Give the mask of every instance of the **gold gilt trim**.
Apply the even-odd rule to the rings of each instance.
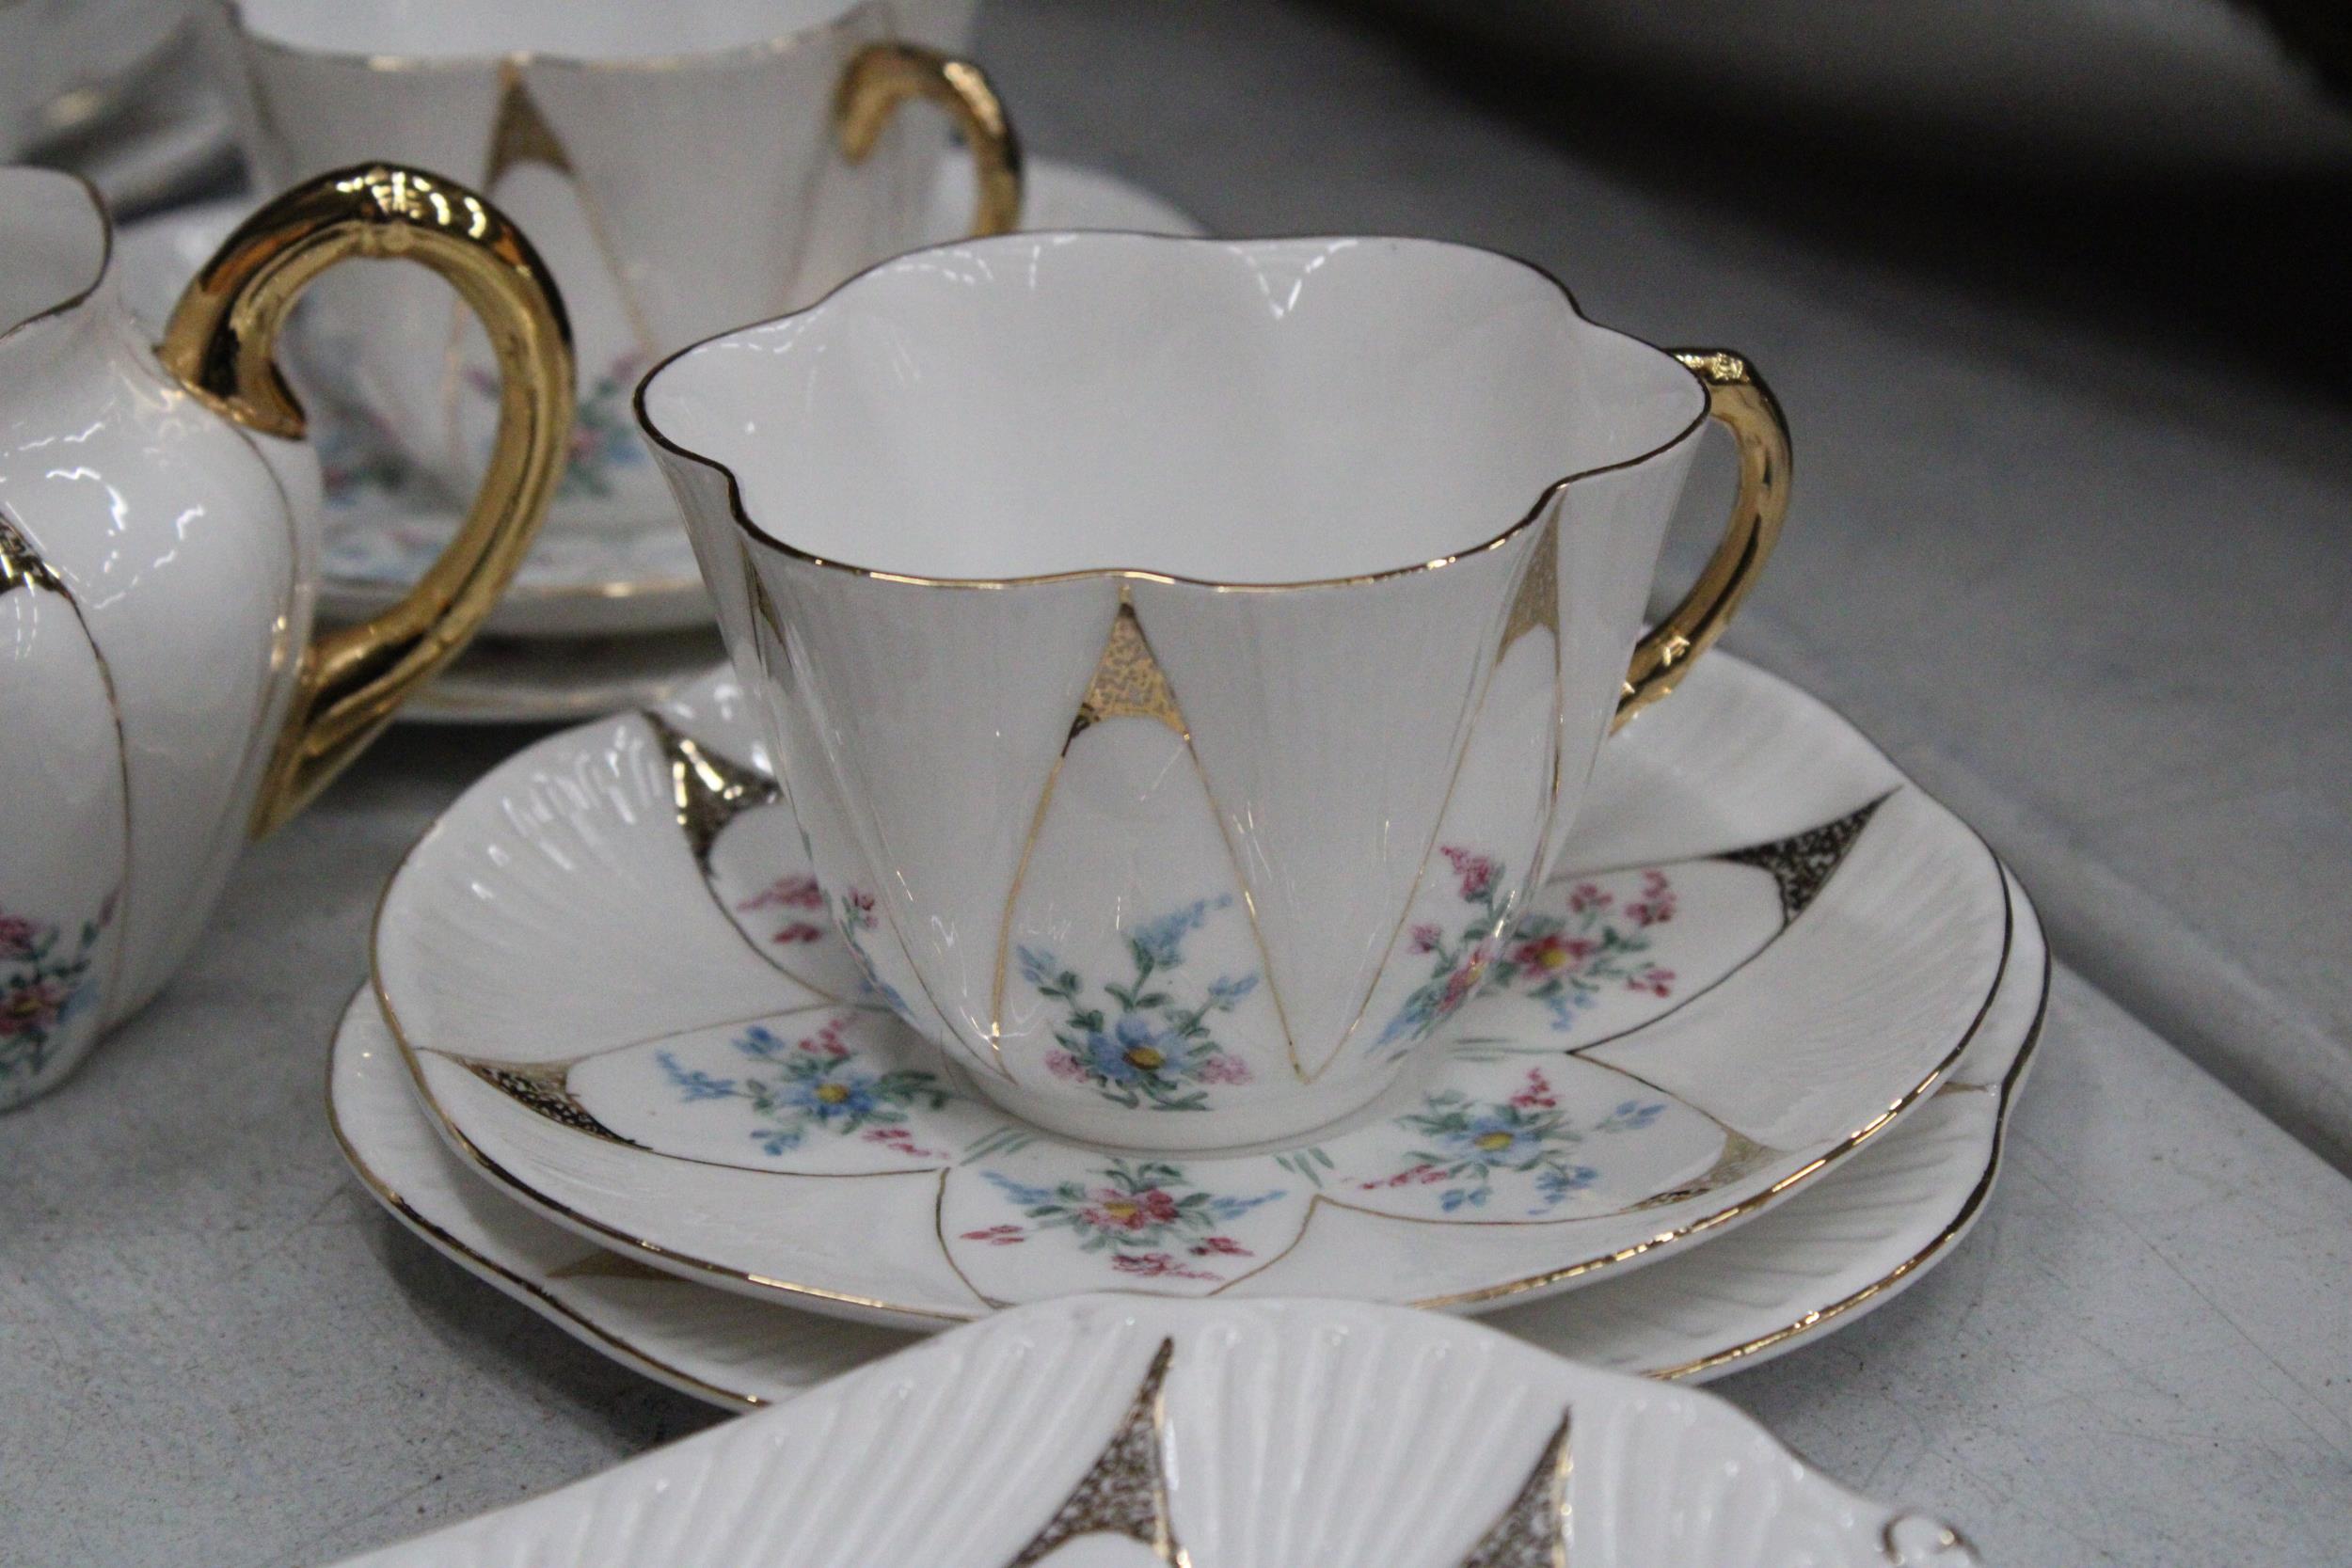
[[[677,821],[699,868],[707,878],[710,873],[710,857],[718,836],[742,813],[777,802],[781,794],[772,777],[703,746],[653,709],[641,709],[640,716],[654,733],[671,779],[671,792]]]
[[[1536,538],[1509,609],[1498,646],[1497,663],[1523,638],[1538,630],[1549,632],[1557,643],[1560,628],[1558,584],[1558,514],[1556,509]]]
[[[636,1259],[597,1246],[582,1257],[547,1271],[545,1277],[549,1280],[593,1279],[661,1283],[680,1286],[691,1284],[676,1275]]]
[[[2047,1014],[2052,961],[2045,948],[2036,1013],[2021,1048],[2000,1082],[1990,1147],[1979,1178],[1951,1220],[1916,1252],[1879,1278],[1831,1304],[1805,1314],[1794,1322],[1733,1346],[1645,1374],[1661,1381],[1680,1380],[1772,1351],[1811,1335],[1827,1324],[1867,1307],[1889,1292],[1900,1290],[1912,1275],[1928,1267],[1971,1228],[1994,1189],[2006,1149],[2009,1116],[2013,1107],[2014,1094],[2039,1047]],[[1979,1085],[1946,1084],[1938,1095],[1979,1091]]]
[[[2051,963],[2045,951],[2035,1015],[2017,1054],[1997,1085],[1948,1084],[1939,1093],[1998,1092],[1999,1105],[1987,1155],[1977,1183],[1950,1222],[1911,1257],[1876,1280],[1847,1296],[1768,1332],[1674,1366],[1650,1370],[1641,1374],[1659,1381],[1679,1381],[1745,1360],[1811,1336],[1897,1290],[1951,1248],[1974,1224],[1995,1183],[2006,1148],[2007,1122],[2016,1090],[2037,1051],[2047,1015]],[[330,1059],[328,1077],[328,1123],[346,1160],[369,1190],[406,1226],[477,1272],[505,1282],[541,1311],[576,1328],[624,1360],[710,1402],[734,1407],[763,1407],[771,1402],[762,1396],[717,1385],[662,1359],[546,1289],[541,1283],[487,1256],[421,1214],[385,1180],[354,1144],[334,1099],[335,1069]],[[637,1278],[691,1283],[681,1276],[609,1250],[595,1257],[548,1272],[547,1279]]]
[[[1760,1143],[1700,1108],[1692,1105],[1722,1130],[1725,1139],[1716,1161],[1706,1171],[1687,1184],[1655,1195],[1632,1206],[1628,1212],[1639,1212],[1697,1198],[1741,1178],[1761,1164],[1777,1157],[1782,1151]],[[1644,1083],[1629,1072],[1621,1074]],[[1610,1068],[1611,1064],[1597,1063],[1593,1065]]]
[[[1780,896],[1784,929],[1808,909],[1851,853],[1870,820],[1895,791],[1891,790],[1844,816],[1780,839],[1723,853],[1714,859],[1764,870],[1773,877]]]
[[[1116,718],[1146,718],[1163,723],[1181,739],[1189,743],[1191,730],[1177,702],[1171,683],[1145,637],[1130,592],[1122,583],[1119,605],[1105,644],[1070,728],[1063,751],[1090,726]]]
[[[1572,1413],[1564,1411],[1558,1425],[1522,1483],[1517,1497],[1461,1562],[1460,1568],[1567,1568],[1570,1524],[1569,1486],[1572,1471],[1570,1442]]]
[[[1038,798],[1001,912],[993,977],[989,1041],[1000,1070],[1006,993],[1016,910],[1041,834],[1073,745],[1089,728],[1115,719],[1142,719],[1165,725],[1180,740],[1200,782],[1247,917],[1266,990],[1294,1072],[1302,1083],[1311,1081],[1301,1061],[1249,883],[1227,824],[1192,742],[1191,730],[1170,680],[1142,629],[1129,582],[1120,581],[1118,606],[1095,668]]]
[[[498,181],[513,170],[532,164],[546,167],[564,178],[579,206],[600,261],[604,264],[640,352],[649,357],[658,352],[659,341],[631,288],[598,205],[564,143],[530,89],[523,73],[525,62],[512,57],[500,61],[497,79],[499,95],[486,152],[482,188],[493,197]]]
[[[70,598],[66,585],[4,515],[0,515],[0,596],[20,588],[31,591],[43,591]]]
[[[746,551],[744,561],[754,646],[762,670],[770,681],[790,693],[796,683],[789,647],[778,609]],[[889,895],[886,879],[875,877],[876,907],[903,967],[902,974],[949,1035],[954,1034],[953,1015],[939,1002],[901,927],[896,899]],[[879,986],[888,983],[870,954],[852,944],[852,959],[869,981]],[[877,820],[871,822],[878,855],[867,856],[862,844],[858,853],[873,871],[891,861]],[[790,784],[783,769],[783,753],[777,752],[779,799],[790,808]],[[838,791],[848,799],[872,799],[874,791],[862,787]],[[804,849],[809,847],[808,830],[803,819],[800,820]],[[991,1058],[1001,1074],[1004,1069],[995,1059],[995,1041],[991,1038]],[[850,808],[845,803],[841,814],[846,831]],[[817,874],[814,850],[808,849],[812,876]],[[844,1002],[840,1005],[865,1006],[865,1002]]]
[[[1440,241],[1414,240],[1409,243],[1474,252],[1524,270],[1557,292],[1577,325],[1619,342],[1631,342],[1676,360],[1693,377],[1696,411],[1674,435],[1633,455],[1572,472],[1547,483],[1518,518],[1488,539],[1437,558],[1379,570],[1332,578],[1265,582],[1227,581],[1128,566],[1095,567],[1006,578],[953,578],[879,570],[816,555],[779,538],[752,518],[744,503],[739,476],[726,463],[679,443],[665,433],[647,408],[647,395],[656,380],[685,357],[736,336],[736,332],[715,334],[668,354],[639,382],[632,401],[640,424],[655,447],[718,473],[724,483],[730,518],[743,535],[796,562],[874,581],[933,588],[993,590],[1098,578],[1199,587],[1216,593],[1274,594],[1374,584],[1441,570],[1504,546],[1546,513],[1565,487],[1583,480],[1639,467],[1693,437],[1710,420],[1710,384],[1682,357],[1688,351],[1669,352],[1632,335],[1591,322],[1565,285],[1547,270],[1506,253]],[[970,246],[970,240],[922,248],[879,262],[849,277],[809,306],[759,325],[766,327],[813,315],[870,276],[903,264],[910,257]],[[1085,236],[1232,248],[1236,242],[1110,229],[1089,230]],[[1288,243],[1280,237],[1268,237],[1245,244]]]
[[[744,813],[781,803],[782,788],[771,776],[699,743],[652,708],[644,708],[638,714],[652,732],[670,780],[671,798],[678,824],[705,888],[727,926],[766,964],[826,1003],[845,1006],[860,1005],[803,976],[753,939],[723,903],[711,860],[717,839]]]
[[[1175,1352],[1173,1338],[1163,1339],[1120,1427],[1048,1523],[1008,1563],[1006,1568],[1030,1568],[1075,1538],[1098,1534],[1123,1535],[1148,1547],[1160,1563],[1181,1568],[1189,1560],[1175,1537],[1169,1501],[1166,1449],[1167,1427],[1164,1384]]]
[[[22,166],[8,170],[13,179],[67,181],[78,187],[97,226],[99,244],[98,262],[84,282],[55,301],[12,322],[0,322],[0,344],[5,344],[31,326],[66,316],[92,298],[112,269],[116,245],[116,230],[111,210],[103,196],[87,179],[70,171]]]
[[[587,1110],[568,1087],[569,1062],[549,1065],[490,1063],[453,1057],[455,1062],[481,1080],[541,1117],[573,1130],[622,1147],[639,1148],[644,1147],[612,1130]]]
[[[17,589],[54,594],[72,615],[103,689],[113,736],[123,859],[112,892],[122,930],[129,930],[133,918],[129,866],[135,849],[128,743],[120,697],[107,654],[100,644],[75,594],[10,519],[6,506],[0,506],[0,597]],[[119,940],[114,942],[100,996],[101,1007],[111,1007],[119,996],[122,977],[130,962],[130,942]]]
[[[2007,972],[2016,934],[2016,903],[2004,870],[1980,834],[1958,823],[1980,852],[2000,891],[2001,945],[1986,991],[1957,1039],[1928,1074],[1864,1125],[1795,1170],[1744,1199],[1620,1248],[1515,1280],[1403,1303],[1423,1308],[1457,1308],[1542,1291],[1641,1258],[1692,1236],[1724,1227],[1776,1203],[1785,1195],[1838,1164],[1896,1123],[1913,1104],[1944,1085],[1984,1025]],[[604,1237],[654,1257],[667,1258],[677,1271],[708,1274],[788,1296],[805,1296],[932,1321],[970,1321],[974,1313],[918,1307],[771,1277],[676,1251],[595,1219],[547,1195],[483,1151],[464,1132],[426,1082],[420,1049],[409,1041],[383,981],[380,958],[385,910],[419,847],[414,844],[379,895],[369,942],[374,990],[388,1028],[403,1053],[421,1102],[464,1158],[531,1205],[581,1233]],[[1315,1211],[1325,1206],[1350,1208],[1317,1193],[1296,1238],[1244,1278],[1262,1274],[1290,1255],[1303,1240]],[[1398,1223],[1443,1223],[1363,1211]],[[1810,1319],[1780,1335],[1802,1333],[1812,1324]],[[937,1172],[942,1200],[947,1168]],[[1941,1243],[1931,1243],[1919,1257],[1931,1256]],[[1993,1165],[1988,1165],[1983,1190],[1989,1191]]]
[[[515,167],[535,163],[575,179],[578,173],[566,149],[540,109],[523,79],[520,63],[511,58],[500,62],[497,80],[500,95],[494,116],[485,169],[485,187]]]
[[[377,1201],[403,1225],[437,1249],[481,1275],[606,1353],[698,1398],[732,1408],[760,1408],[771,1402],[761,1397],[723,1387],[651,1354],[559,1297],[540,1281],[490,1258],[422,1213],[372,1166],[353,1140],[337,1099],[338,1053],[330,1049],[326,1072],[327,1124],[346,1164]],[[337,1027],[337,1037],[349,1020]]]
[[[1560,796],[1564,691],[1560,664],[1557,543],[1560,522],[1556,507],[1538,533],[1506,614],[1495,652],[1460,736],[1451,773],[1412,881],[1400,907],[1399,917],[1366,986],[1362,1001],[1340,1040],[1311,1077],[1316,1081],[1341,1060],[1367,1016],[1394,957],[1395,946],[1411,922],[1414,908],[1444,833],[1445,820],[1495,678],[1506,655],[1519,641],[1538,630],[1549,631],[1554,641],[1549,795],[1522,886],[1507,906],[1496,936],[1518,917],[1518,908],[1539,885],[1535,877],[1554,825]]]

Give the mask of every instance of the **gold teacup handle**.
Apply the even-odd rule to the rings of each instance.
[[[835,103],[835,124],[843,152],[853,164],[866,157],[899,106],[914,97],[929,100],[950,115],[961,130],[975,166],[978,190],[969,238],[1011,231],[1020,222],[1023,196],[1022,156],[1018,139],[996,92],[982,70],[974,63],[905,42],[882,42],[869,45],[854,57],[842,76]]]
[[[1691,664],[1717,640],[1747,594],[1776,543],[1788,505],[1791,465],[1790,435],[1774,397],[1743,356],[1724,350],[1679,350],[1674,356],[1697,375],[1708,391],[1709,416],[1725,426],[1736,441],[1740,469],[1738,495],[1726,532],[1696,582],[1671,612],[1637,643],[1613,723],[1613,729],[1672,691]]]
[[[574,372],[569,325],[560,295],[536,252],[501,212],[456,183],[417,170],[375,165],[319,176],[263,206],[238,228],[181,296],[157,352],[165,367],[205,401],[253,431],[291,439],[303,436],[306,418],[275,364],[274,346],[288,313],[310,281],[350,257],[415,260],[445,277],[483,322],[499,360],[502,384],[496,437],[483,485],[454,540],[402,600],[365,624],[318,635],[303,655],[287,715],[258,795],[249,828],[257,837],[290,818],[374,738],[405,699],[463,649],[508,584],[533,537],[564,464],[573,413]]]

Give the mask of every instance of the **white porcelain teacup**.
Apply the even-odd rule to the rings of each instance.
[[[974,0],[210,0],[207,42],[237,104],[241,140],[262,185],[281,185],[357,159],[394,159],[465,182],[499,202],[536,239],[570,306],[580,373],[573,450],[548,527],[624,532],[677,526],[675,508],[630,419],[627,398],[651,362],[696,338],[805,305],[858,269],[921,243],[929,198],[949,144],[946,118],[895,112],[914,96],[945,106],[970,142],[980,186],[975,232],[1011,228],[1019,204],[1019,150],[984,74],[946,54],[967,32]],[[469,492],[495,424],[494,361],[487,341],[444,289],[388,269],[380,277],[331,279],[315,293],[293,341],[294,369],[321,391],[321,413],[356,464],[388,447],[458,496]]]
[[[804,312],[697,344],[646,378],[638,408],[679,495],[736,662],[766,708],[787,785],[833,911],[880,994],[1009,1109],[1057,1132],[1140,1148],[1227,1147],[1289,1135],[1343,1117],[1378,1094],[1470,994],[1568,830],[1603,736],[1670,686],[1719,632],[1770,550],[1787,504],[1788,436],[1769,393],[1736,355],[1665,353],[1585,321],[1558,282],[1526,263],[1466,246],[1395,238],[1232,242],[1052,232],[932,248],[882,264]],[[1663,531],[1710,412],[1738,437],[1742,478],[1732,527],[1700,583],[1661,626],[1639,635]]]

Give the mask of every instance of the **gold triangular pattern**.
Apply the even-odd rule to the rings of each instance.
[[[1559,610],[1557,548],[1559,519],[1557,510],[1540,526],[1529,561],[1505,616],[1503,627],[1470,718],[1461,734],[1453,767],[1422,862],[1399,909],[1399,919],[1367,985],[1358,1010],[1330,1053],[1306,1078],[1315,1082],[1342,1058],[1365,1020],[1412,914],[1430,864],[1438,852],[1445,821],[1490,689],[1504,657],[1520,639],[1538,628],[1551,633],[1554,640],[1554,706],[1549,801],[1534,852],[1538,866],[1550,835],[1561,792],[1561,739],[1558,732],[1565,716],[1558,669]],[[1506,909],[1505,927],[1524,893],[1534,886],[1532,875]]]
[[[65,586],[24,537],[5,516],[0,516],[0,595],[19,587],[42,590],[63,594]]]
[[[1727,852],[1718,857],[1725,861],[1765,870],[1774,878],[1780,894],[1784,923],[1791,923],[1809,907],[1852,848],[1877,810],[1891,797],[1891,791],[1842,817],[1781,840]]]
[[[1567,1568],[1568,1487],[1571,1473],[1570,1414],[1564,1412],[1556,1430],[1525,1480],[1517,1497],[1461,1562],[1460,1568]]]
[[[1028,1568],[1076,1537],[1104,1533],[1127,1536],[1150,1548],[1163,1564],[1180,1565],[1186,1560],[1174,1537],[1166,1469],[1164,1382],[1174,1354],[1173,1339],[1164,1339],[1120,1428],[1045,1527],[1009,1563],[1007,1568]]]
[[[703,746],[650,708],[640,713],[658,738],[671,781],[672,797],[678,821],[697,863],[706,877],[710,874],[709,856],[718,835],[742,812],[776,802],[780,794],[774,780]]]
[[[526,164],[539,164],[569,176],[576,173],[569,154],[525,85],[519,63],[510,58],[501,63],[499,77],[500,97],[494,117],[482,188],[486,192],[509,170]]]
[[[578,1259],[547,1271],[550,1280],[574,1279],[596,1279],[659,1282],[682,1285],[691,1284],[677,1275],[635,1259],[599,1248]]]
[[[563,140],[528,87],[521,62],[510,57],[500,64],[499,97],[493,118],[480,190],[495,199],[501,178],[519,166],[536,164],[563,175],[570,183],[594,245],[607,271],[637,344],[641,363],[657,355],[657,339],[612,243],[600,212]]]
[[[1188,741],[1189,730],[1170,683],[1144,636],[1128,591],[1122,584],[1120,606],[1097,665],[1070,729],[1063,750],[1089,726],[1113,718],[1136,717],[1156,720]]]
[[[1306,1081],[1251,891],[1224,818],[1191,743],[1189,727],[1169,679],[1151,647],[1133,602],[1131,584],[1119,583],[1119,606],[1091,678],[1039,797],[1001,912],[991,1003],[990,1044],[1002,1071],[1001,1040],[1012,930],[1019,895],[1072,745],[1087,729],[1111,719],[1140,718],[1163,723],[1184,743],[1222,841],[1260,959],[1261,972],[1295,1074]]]
[[[1520,638],[1536,629],[1548,630],[1557,639],[1559,632],[1558,566],[1557,558],[1558,521],[1556,512],[1542,527],[1505,620],[1497,656],[1509,650]]]
[[[1645,1199],[1623,1212],[1630,1212],[1665,1206],[1699,1197],[1739,1180],[1764,1162],[1778,1156],[1778,1151],[1753,1139],[1709,1115],[1724,1133],[1724,1143],[1714,1164],[1705,1172],[1689,1182]]]
[[[535,1064],[501,1063],[453,1058],[486,1084],[498,1089],[526,1108],[553,1122],[604,1141],[633,1148],[644,1147],[612,1130],[590,1113],[568,1088],[569,1063]]]

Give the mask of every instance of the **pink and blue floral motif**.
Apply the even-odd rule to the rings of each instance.
[[[1201,900],[1125,932],[1131,974],[1100,986],[1103,1001],[1088,1002],[1084,978],[1042,947],[1022,945],[1017,952],[1021,974],[1040,994],[1063,1006],[1064,1019],[1055,1029],[1056,1045],[1045,1064],[1058,1077],[1089,1085],[1104,1098],[1130,1110],[1205,1111],[1210,1085],[1248,1084],[1252,1076],[1247,1064],[1223,1051],[1207,1020],[1232,1010],[1257,988],[1258,975],[1216,978],[1192,1001],[1178,1001],[1165,980],[1184,964],[1184,940],[1233,900],[1230,895]]]
[[[1576,1128],[1560,1108],[1558,1097],[1542,1069],[1530,1069],[1521,1088],[1502,1101],[1477,1101],[1454,1088],[1428,1094],[1421,1110],[1396,1118],[1396,1125],[1419,1136],[1409,1166],[1389,1177],[1359,1182],[1359,1191],[1436,1186],[1441,1212],[1486,1208],[1497,1190],[1494,1178],[1501,1173],[1533,1178],[1534,1202],[1526,1212],[1530,1217],[1545,1217],[1570,1196],[1598,1181],[1600,1173],[1576,1157],[1587,1135],[1638,1132],[1651,1125],[1666,1110],[1663,1102],[1627,1099],[1591,1128]]]
[[[1580,881],[1569,891],[1564,913],[1534,912],[1521,921],[1489,972],[1488,984],[1547,1005],[1558,1031],[1574,1029],[1579,1012],[1595,1006],[1604,989],[1623,989],[1665,1000],[1674,994],[1676,973],[1650,960],[1650,928],[1672,921],[1677,911],[1677,895],[1665,871],[1645,870],[1640,888],[1620,906],[1615,896],[1593,881]]]
[[[1414,990],[1385,1026],[1375,1043],[1394,1056],[1423,1039],[1478,991],[1497,957],[1499,937],[1511,902],[1501,861],[1458,846],[1441,846],[1438,851],[1452,869],[1458,895],[1470,912],[1452,932],[1437,922],[1417,923],[1407,935],[1409,952],[1432,956],[1431,977]]]
[[[736,1079],[683,1066],[670,1050],[656,1053],[660,1068],[686,1102],[740,1099],[770,1124],[750,1134],[766,1155],[777,1158],[798,1148],[814,1133],[862,1138],[912,1159],[945,1159],[942,1153],[920,1146],[910,1124],[912,1112],[943,1110],[954,1096],[933,1072],[909,1069],[877,1071],[844,1036],[850,1021],[837,1017],[809,1036],[790,1043],[765,1025],[751,1025],[732,1041],[734,1048],[759,1070]]]
[[[1090,1174],[1096,1180],[1064,1180],[1046,1186],[1025,1183],[993,1169],[982,1173],[1021,1212],[1027,1224],[1007,1223],[962,1232],[961,1240],[993,1246],[1017,1245],[1052,1229],[1070,1230],[1084,1253],[1108,1253],[1111,1269],[1124,1277],[1213,1281],[1227,1277],[1216,1259],[1250,1258],[1254,1255],[1223,1230],[1228,1222],[1285,1196],[1279,1188],[1247,1197],[1213,1193],[1191,1183],[1182,1166],[1168,1162],[1116,1160]]]
[[[819,920],[825,906],[824,894],[814,877],[804,872],[786,874],[756,894],[734,904],[738,913],[765,915],[766,940],[771,944],[788,947],[818,943],[827,934]],[[870,917],[870,895],[867,911]]]
[[[83,923],[71,944],[58,926],[0,911],[0,1083],[35,1077],[48,1063],[53,1046],[63,1028],[96,1002],[96,984],[91,975],[97,945],[114,912],[114,898],[108,897],[96,918]]]
[[[869,892],[851,888],[834,902],[834,921],[856,962],[867,992],[911,1024],[915,1019],[901,993],[882,978],[866,946],[866,935],[878,927],[875,895]]]

